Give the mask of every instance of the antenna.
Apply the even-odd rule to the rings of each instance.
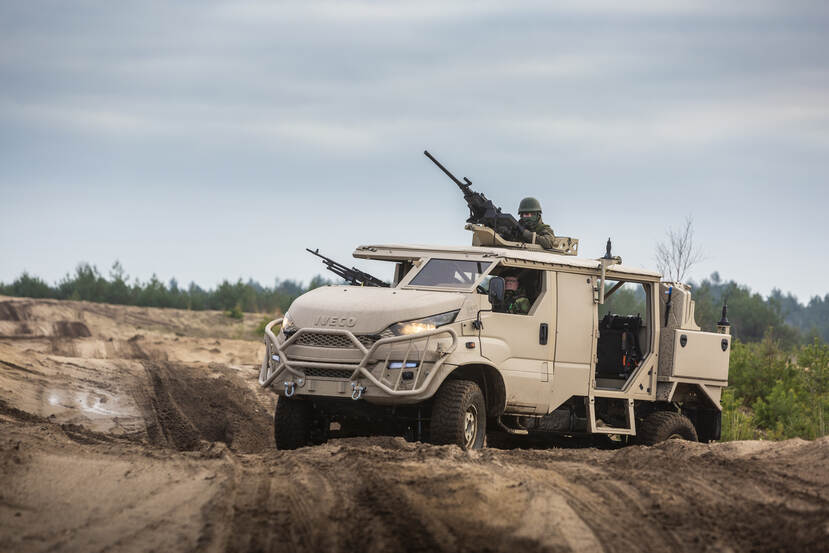
[[[722,315],[721,320],[717,323],[717,327],[718,331],[722,334],[730,334],[730,323],[727,318],[727,298],[724,298],[722,310]]]
[[[612,246],[610,237],[609,237],[606,244],[606,252],[603,258],[601,259],[613,259],[613,257],[611,254],[611,250]]]

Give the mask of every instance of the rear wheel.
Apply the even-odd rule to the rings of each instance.
[[[313,405],[308,401],[301,399],[280,396],[277,402],[274,418],[274,436],[276,448],[282,450],[296,449],[310,444],[314,418]]]
[[[642,423],[641,430],[638,434],[638,443],[645,445],[652,445],[670,439],[682,439],[690,441],[698,441],[697,433],[691,421],[686,417],[679,413],[667,411],[657,411],[648,415]]]
[[[486,434],[486,415],[484,397],[477,383],[467,380],[449,380],[443,384],[435,396],[433,407],[430,427],[431,441],[436,444],[454,444],[466,450],[471,449],[479,449],[483,447]]]

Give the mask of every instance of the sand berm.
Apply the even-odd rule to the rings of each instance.
[[[829,440],[770,442],[758,441],[704,444],[673,441],[652,447],[632,446],[615,449],[580,447],[489,448],[466,453],[453,446],[434,446],[391,437],[350,438],[285,453],[274,450],[271,424],[276,397],[259,389],[256,376],[264,345],[254,332],[262,316],[249,314],[240,322],[217,313],[0,297],[0,552],[197,551],[265,552],[272,551],[579,551],[829,551]]]

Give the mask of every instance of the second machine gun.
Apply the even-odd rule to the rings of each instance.
[[[354,267],[350,268],[335,261],[319,253],[319,249],[313,250],[306,248],[306,251],[321,258],[327,269],[331,271],[352,285],[359,286],[389,287],[389,284],[377,278]]]
[[[464,176],[464,182],[460,181],[428,152],[424,149],[424,154],[434,163],[452,180],[456,183],[463,193],[470,211],[470,216],[467,220],[467,223],[483,225],[492,229],[506,240],[521,242],[524,229],[514,216],[508,213],[502,213],[501,208],[497,206],[482,193],[471,190],[472,182]]]

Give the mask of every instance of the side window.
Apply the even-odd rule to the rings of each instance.
[[[501,312],[520,315],[527,315],[543,293],[543,270],[531,269],[505,266],[500,264],[489,273],[478,288],[479,293],[488,293],[488,282],[494,276],[499,276],[505,279],[506,289],[506,303],[497,310]]]
[[[640,283],[620,281],[605,280],[605,303],[599,306],[599,315],[600,319],[608,314],[640,315],[644,317],[646,313],[646,295],[644,286]]]

